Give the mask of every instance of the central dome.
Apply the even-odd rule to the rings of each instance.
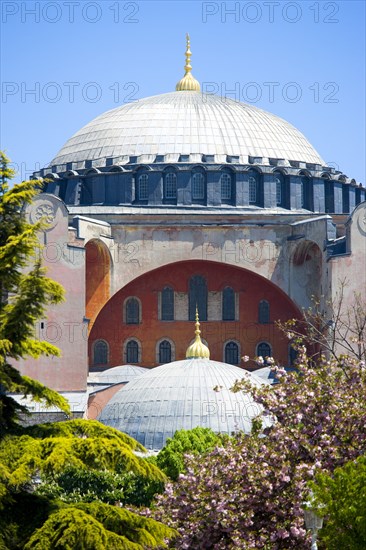
[[[180,155],[196,155],[215,156],[214,162],[226,162],[226,156],[238,157],[238,163],[248,163],[248,157],[260,157],[324,165],[325,163],[305,137],[293,126],[281,118],[253,106],[227,98],[198,92],[185,90],[150,97],[123,105],[100,115],[85,126],[69,139],[49,165],[63,165],[67,163],[82,163],[86,161],[100,161],[101,166],[106,164],[105,159],[114,158],[116,164],[129,162],[129,157],[153,156],[146,162],[154,162],[156,156],[160,155],[164,156],[164,162],[177,162]]]

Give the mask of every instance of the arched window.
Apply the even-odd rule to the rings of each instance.
[[[328,179],[324,180],[325,203],[325,212],[328,213],[334,213],[335,211],[334,202],[335,204],[334,197],[334,182]]]
[[[161,319],[165,321],[170,321],[174,320],[174,293],[173,289],[169,287],[165,287],[161,294]]]
[[[271,351],[271,347],[268,343],[262,342],[257,345],[257,356],[261,356],[264,360],[267,357],[271,357],[272,353]]]
[[[280,173],[275,173],[276,193],[276,205],[279,206],[284,206],[285,204],[285,184],[283,175]]]
[[[349,213],[350,209],[350,202],[349,189],[349,185],[347,184],[342,184],[342,212],[345,213]]]
[[[137,199],[142,201],[143,200],[148,200],[148,175],[146,174],[141,174],[138,178],[137,195]]]
[[[202,172],[195,172],[192,177],[192,200],[195,201],[204,201],[205,197],[205,178]]]
[[[250,176],[249,179],[249,203],[251,204],[255,204],[257,201],[257,182],[255,177],[254,176]]]
[[[222,298],[222,317],[223,321],[235,321],[235,295],[234,291],[231,287],[227,287],[223,289]]]
[[[126,348],[126,360],[127,364],[135,364],[139,362],[139,347],[137,341],[133,340],[131,340],[127,343]]]
[[[96,365],[107,365],[108,363],[108,352],[109,350],[108,345],[105,341],[101,340],[95,342],[94,346],[94,350],[93,364]]]
[[[249,204],[254,204],[259,206],[263,204],[262,193],[262,185],[260,175],[254,171],[249,174],[248,180],[249,184]]]
[[[303,208],[309,210],[313,210],[313,186],[312,181],[309,177],[305,176],[301,176],[301,208]]]
[[[175,200],[177,197],[177,178],[175,173],[173,172],[169,172],[165,174],[164,185],[164,199],[169,200]]]
[[[196,311],[196,305],[198,308],[199,317],[200,321],[207,321],[207,297],[208,297],[206,280],[202,276],[196,275],[191,278],[189,284],[189,320],[194,322]]]
[[[170,363],[171,361],[171,345],[169,341],[165,340],[159,344],[159,363]]]
[[[91,205],[92,203],[92,183],[90,178],[81,181],[80,186],[80,205]],[[63,199],[65,198],[63,197],[59,197]]]
[[[292,366],[294,365],[298,355],[298,351],[294,348],[292,344],[290,342],[289,347],[289,362],[290,366]]]
[[[140,309],[138,300],[135,298],[129,298],[126,303],[126,313],[125,317],[126,321],[126,324],[139,324],[140,320]]]
[[[301,208],[305,208],[305,190],[306,178],[301,178],[300,185],[300,204]]]
[[[282,184],[281,180],[279,176],[276,176],[275,180],[276,184],[276,204],[277,206],[281,206],[282,204]]]
[[[228,364],[237,365],[239,364],[239,351],[238,344],[232,341],[230,342],[229,342],[225,345],[224,362]]]
[[[231,202],[232,198],[232,180],[231,175],[227,173],[223,173],[220,178],[221,184],[221,198],[222,202]]]
[[[258,321],[259,323],[266,324],[270,322],[270,307],[269,302],[265,300],[261,300],[259,303],[258,308]]]

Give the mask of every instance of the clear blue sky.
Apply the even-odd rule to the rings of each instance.
[[[226,2],[174,1],[71,1],[2,1],[1,5],[2,45],[1,146],[20,169],[19,177],[25,178],[36,168],[46,166],[68,138],[97,115],[126,101],[172,91],[184,72],[185,32],[191,35],[193,75],[207,88],[250,103],[281,116],[302,131],[324,159],[348,175],[365,184],[365,1],[303,1]]]

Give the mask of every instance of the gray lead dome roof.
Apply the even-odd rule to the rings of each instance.
[[[85,126],[69,139],[49,165],[61,165],[71,162],[83,162],[87,160],[100,161],[104,166],[106,158],[120,159],[121,164],[128,162],[130,157],[151,156],[145,162],[154,162],[156,154],[165,156],[165,162],[177,162],[180,155],[209,155],[215,155],[215,162],[222,162],[225,155],[239,157],[239,163],[248,163],[248,156],[279,159],[324,165],[325,163],[305,137],[293,126],[281,118],[248,104],[217,96],[198,92],[179,91],[150,97],[123,105],[100,115]]]
[[[247,377],[253,385],[261,385],[266,383],[250,373],[237,367],[203,358],[196,358],[174,362],[154,368],[126,385],[114,395],[104,408],[98,419],[103,423],[126,433],[133,437],[148,449],[159,450],[164,446],[168,437],[173,437],[175,431],[182,429],[191,429],[197,426],[208,427],[215,431],[229,434],[238,430],[243,430],[248,433],[251,429],[251,421],[261,410],[259,405],[255,403],[250,395],[242,392],[234,393],[229,390],[236,380]],[[215,386],[220,391],[214,391]]]
[[[134,365],[123,365],[121,366],[114,367],[99,373],[95,377],[95,381],[98,383],[111,384],[115,384],[125,382],[129,382],[133,379],[144,374],[149,369]]]

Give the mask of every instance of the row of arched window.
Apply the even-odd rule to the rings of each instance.
[[[191,181],[191,193],[193,202],[202,203],[206,201],[207,194],[206,177],[204,171],[197,171],[193,173]],[[177,174],[173,171],[166,171],[163,177],[163,198],[167,203],[172,202],[176,202],[177,198]],[[231,203],[234,196],[234,188],[235,180],[233,175],[227,172],[223,172],[220,177],[221,195],[221,199],[222,203]],[[148,181],[149,177],[147,173],[142,173],[136,177],[136,200],[140,202],[148,201],[149,195]]]
[[[135,339],[130,339],[125,342],[123,354],[123,361],[127,364],[140,364],[142,356],[142,348],[140,342]],[[168,363],[175,360],[175,347],[173,342],[167,339],[164,339],[157,344],[157,354],[156,359],[158,363],[163,364]],[[103,340],[98,340],[94,343],[93,350],[93,365],[98,366],[103,366],[108,365],[109,359],[109,346],[107,342]],[[235,341],[229,341],[224,344],[223,353],[223,361],[228,364],[239,365],[241,360],[240,347],[239,343]],[[258,356],[266,357],[270,357],[272,353],[271,345],[266,342],[259,342],[256,347],[256,352]]]
[[[249,204],[261,206],[263,201],[263,183],[260,175],[256,172],[252,172],[248,179],[249,185]],[[206,178],[205,173],[201,171],[193,172],[192,179],[192,201],[198,203],[206,201]],[[235,193],[235,176],[227,172],[223,172],[220,177],[221,197],[221,202],[231,204]],[[164,174],[163,185],[163,199],[168,202],[177,200],[177,175],[174,171],[169,171]],[[286,202],[287,195],[285,178],[281,172],[275,173],[276,191],[276,202],[277,206],[288,208],[289,206]],[[149,197],[148,180],[148,174],[144,173],[137,176],[136,191],[136,199],[139,201],[147,201]],[[301,177],[301,187],[302,207],[307,208],[307,197],[309,195],[310,178]]]
[[[249,184],[249,204],[263,206],[263,183],[260,175],[256,172],[252,172],[249,176],[248,180]],[[300,207],[309,210],[314,210],[313,183],[311,178],[305,175],[300,177]],[[205,201],[207,196],[206,187],[206,177],[204,171],[198,171],[193,173],[192,178],[192,202],[201,203]],[[235,176],[227,172],[223,172],[220,177],[221,195],[221,202],[231,204],[235,193]],[[276,194],[276,205],[285,208],[289,208],[288,185],[283,174],[279,172],[275,172]],[[166,202],[175,202],[177,198],[177,175],[174,171],[164,173],[163,190],[163,197]],[[148,180],[148,174],[144,173],[137,176],[136,197],[137,201],[147,201],[149,197]],[[334,195],[334,181],[330,180],[325,180],[325,212],[335,212]],[[343,185],[342,192],[343,213],[349,212],[350,205],[349,192],[349,188]],[[356,205],[360,202],[360,192],[356,188]]]
[[[192,201],[197,203],[204,202],[207,194],[206,187],[206,178],[204,172],[198,171],[193,173],[192,178]],[[263,201],[263,187],[260,175],[256,172],[252,172],[248,179],[249,183],[249,204],[257,205],[261,205]],[[223,172],[220,177],[221,197],[221,202],[230,204],[235,194],[235,178],[233,174],[227,172]],[[177,175],[174,171],[169,171],[164,174],[163,185],[163,199],[168,202],[177,200]],[[136,199],[139,201],[147,201],[149,197],[148,180],[148,174],[144,173],[137,176],[136,191]],[[277,206],[288,207],[285,203],[286,192],[285,185],[285,179],[282,173],[275,173],[276,191],[276,202]],[[302,201],[305,208],[305,191],[308,187],[307,178],[302,178]]]
[[[206,280],[200,276],[195,276],[190,279],[189,288],[189,321],[195,321],[196,306],[198,309],[199,317],[201,321],[207,321],[208,299],[208,293]],[[160,319],[163,321],[173,321],[175,318],[175,310],[174,291],[171,287],[165,286],[161,293],[161,308]],[[235,292],[231,287],[225,287],[222,292],[222,321],[236,321]],[[126,324],[139,324],[142,320],[141,304],[139,299],[135,297],[130,297],[125,301],[124,314],[124,320]],[[270,322],[270,303],[266,300],[261,300],[258,305],[258,323],[262,324],[266,324]]]
[[[280,207],[286,209],[295,209],[302,208],[312,211],[331,213],[348,213],[364,199],[365,191],[359,186],[347,184],[344,176],[334,181],[327,173],[318,178],[313,178],[309,172],[303,171],[290,176],[277,169],[271,174],[263,174],[256,170],[235,172],[224,166],[219,173],[196,166],[192,171],[181,171],[171,166],[161,173],[151,172],[148,167],[141,167],[133,174],[134,192],[131,187],[131,174],[122,174],[126,185],[117,185],[113,174],[109,174],[105,182],[105,195],[104,199],[98,190],[102,187],[102,181],[95,181],[96,176],[86,174],[79,183],[80,204],[115,204],[136,202],[146,205],[153,196],[153,203],[157,205],[156,187],[157,179],[162,178],[162,196],[158,200],[165,204],[211,204],[216,206],[221,203],[234,206],[239,202],[241,206],[248,204],[260,207]],[[67,185],[60,185],[60,198],[65,199]],[[323,191],[314,191],[314,186],[321,185]],[[213,193],[207,192],[209,182]],[[121,193],[115,189],[124,189]],[[271,185],[266,181],[269,177]],[[189,186],[186,178],[190,179]],[[244,190],[248,195],[243,196]],[[177,193],[179,188],[182,194]]]

